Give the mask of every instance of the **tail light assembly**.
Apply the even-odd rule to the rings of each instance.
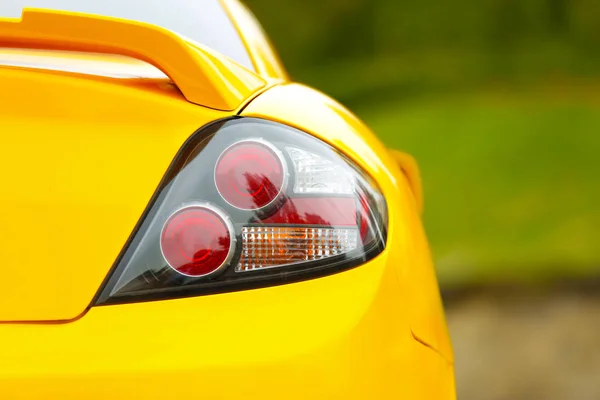
[[[387,223],[386,203],[375,182],[348,158],[322,141],[304,132],[282,124],[255,118],[236,118],[216,122],[199,130],[185,143],[169,169],[96,299],[96,304],[110,304],[191,296],[256,288],[287,283],[327,275],[357,266],[376,256],[385,248]]]

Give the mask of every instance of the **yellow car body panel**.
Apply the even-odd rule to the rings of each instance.
[[[218,97],[206,94],[190,99],[164,63],[150,62],[165,73],[165,77],[121,78],[68,71],[67,65],[75,60],[95,63],[96,67],[112,71],[132,61],[114,57],[124,52],[103,50],[107,55],[68,53],[61,50],[93,51],[89,46],[72,48],[46,45],[36,47],[53,50],[42,55],[22,49],[23,56],[52,58],[56,68],[10,65],[21,50],[10,50],[10,62],[0,60],[0,128],[4,143],[0,151],[0,168],[6,172],[0,190],[0,216],[4,267],[0,290],[0,385],[1,398],[143,398],[280,399],[376,399],[399,398],[448,400],[455,399],[453,356],[427,242],[420,223],[421,197],[418,169],[411,158],[389,151],[366,126],[332,99],[301,85],[285,83],[287,75],[252,18],[236,0],[221,0],[243,36],[257,71],[255,82],[265,83],[246,92],[247,84],[226,78],[239,71],[230,61],[216,65],[228,84],[225,91],[247,93],[220,110],[209,107]],[[188,298],[93,307],[93,298],[136,225],[173,158],[191,134],[207,123],[237,114],[273,120],[296,127],[336,147],[373,177],[386,197],[389,217],[387,247],[377,257],[353,269],[316,279],[272,287]],[[133,61],[141,76],[147,73],[139,62]],[[143,61],[153,61],[129,52]]]
[[[174,398],[197,397],[216,399],[307,399],[385,399],[389,398],[450,399],[453,388],[452,366],[436,353],[413,339],[407,321],[409,296],[401,288],[395,267],[407,261],[399,252],[387,250],[367,264],[345,272],[318,279],[262,289],[174,300],[122,305],[94,307],[81,319],[65,324],[0,324],[0,338],[12,345],[3,347],[0,368],[0,390],[4,398]]]
[[[75,318],[85,311],[128,238],[171,162],[184,141],[203,124],[232,114],[197,106],[186,101],[173,86],[166,82],[140,82],[136,80],[84,76],[19,68],[2,67],[0,71],[0,86],[4,94],[0,98],[0,131],[3,135],[3,144],[0,150],[0,167],[3,172],[3,183],[0,187],[2,229],[0,235],[3,251],[3,278],[0,282],[0,321],[41,320],[66,320]]]

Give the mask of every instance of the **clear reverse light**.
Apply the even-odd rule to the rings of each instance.
[[[287,146],[286,150],[293,162],[296,174],[295,184],[293,189],[295,193],[334,194],[353,194],[355,189],[354,181],[350,173],[339,163],[335,163],[314,153],[295,147]]]

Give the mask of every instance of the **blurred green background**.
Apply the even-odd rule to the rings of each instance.
[[[326,92],[351,108],[374,129],[388,146],[407,151],[417,158],[423,174],[426,204],[424,218],[443,288],[492,283],[537,283],[600,274],[600,158],[600,5],[597,0],[343,0],[291,0],[274,2],[270,0],[246,0],[280,53],[292,77]]]

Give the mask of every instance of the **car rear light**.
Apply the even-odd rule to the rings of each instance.
[[[354,181],[351,176],[345,171],[341,165],[318,155],[292,146],[287,146],[286,149],[291,158],[294,165],[295,175],[294,193],[321,193],[352,194],[354,191]]]
[[[286,283],[333,273],[359,265],[380,253],[385,246],[387,219],[385,202],[375,183],[353,163],[327,144],[301,131],[281,124],[254,118],[237,118],[215,123],[196,132],[184,146],[173,163],[99,294],[96,305],[187,296],[245,289]]]
[[[241,141],[232,145],[221,154],[215,169],[215,180],[217,189],[225,201],[235,207],[247,210],[264,208],[275,201],[286,186],[288,177],[285,161],[279,151],[267,141],[254,139]]]
[[[162,254],[167,264],[180,274],[192,277],[201,277],[215,273],[225,266],[233,254],[235,239],[234,229],[227,216],[215,207],[208,205],[189,205],[173,213],[163,225],[160,242]]]
[[[358,233],[356,228],[317,228],[256,226],[258,227],[242,227],[242,255],[236,268],[238,272],[270,268],[323,259],[347,253],[357,248],[358,242]]]

